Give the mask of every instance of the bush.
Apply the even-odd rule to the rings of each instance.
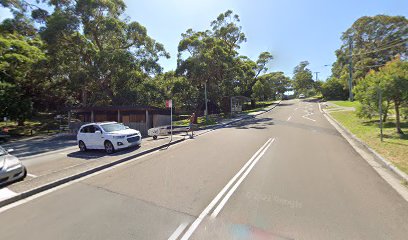
[[[324,99],[329,100],[347,100],[349,94],[343,83],[340,79],[336,78],[329,78],[322,86],[322,94]]]

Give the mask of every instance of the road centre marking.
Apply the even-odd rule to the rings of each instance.
[[[317,120],[313,119],[307,117],[314,114],[315,113],[309,113],[303,116],[302,117],[308,120],[316,122],[315,121]]]
[[[255,153],[239,171],[224,187],[201,213],[196,219],[190,226],[185,233],[181,239],[181,240],[185,240],[189,239],[194,232],[202,221],[208,214],[216,205],[221,198],[238,178],[257,158],[260,153],[264,154],[266,150],[275,139],[273,139],[269,138],[267,142]],[[227,199],[226,198],[225,203]]]
[[[262,157],[268,149],[270,146],[275,140],[274,138],[263,150],[252,163],[250,166],[236,183],[230,190],[224,198],[219,204],[216,209],[215,209],[211,215],[212,218],[215,218],[219,213],[232,195],[242,182],[245,179],[252,169],[256,164]]]
[[[34,178],[39,177],[33,174],[27,173],[27,176]]]
[[[288,122],[290,120],[292,116],[289,116],[287,120]]]
[[[179,225],[179,226],[168,239],[169,240],[176,240],[185,229],[188,225],[188,223],[183,223]]]

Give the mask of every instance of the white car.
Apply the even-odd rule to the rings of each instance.
[[[0,147],[0,186],[17,181],[22,180],[26,177],[27,173],[27,171],[25,167],[17,157],[13,156],[10,153],[14,150],[12,149],[5,150],[4,148]]]
[[[120,123],[114,122],[104,122],[102,123],[92,123],[81,126],[78,132],[77,137],[77,142],[79,147],[81,151],[85,151],[88,149],[103,149],[109,154],[115,152],[115,150],[121,149],[133,146],[141,146],[142,138],[140,132],[134,129],[130,129],[130,128]]]
[[[301,99],[305,98],[305,95],[304,94],[300,94],[299,97],[299,99]]]

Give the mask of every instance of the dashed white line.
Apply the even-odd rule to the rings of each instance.
[[[179,225],[179,226],[168,239],[169,240],[176,240],[185,229],[187,227],[188,223],[183,223]]]
[[[292,116],[289,116],[287,120],[288,122],[290,120]]]

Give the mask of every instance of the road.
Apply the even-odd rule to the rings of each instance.
[[[408,235],[408,203],[366,163],[328,122],[320,112],[317,103],[297,100],[283,102],[272,111],[180,143],[164,150],[153,153],[72,183],[11,207],[0,209],[0,239],[205,239],[405,239]]]

